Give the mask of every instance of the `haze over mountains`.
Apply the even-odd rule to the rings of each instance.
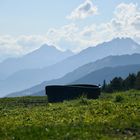
[[[36,57],[36,53],[37,55],[39,50],[35,52],[33,52],[33,56],[35,57],[30,57],[35,59],[31,66],[27,67],[31,63],[27,63],[28,65],[22,65],[24,69],[18,71],[14,73],[9,76],[4,80],[0,82],[0,92],[4,95],[13,92],[19,91],[41,83],[44,81],[48,81],[52,80],[51,83],[51,84],[55,84],[57,80],[52,79],[56,79],[61,78],[58,83],[64,84],[71,81],[75,81],[84,76],[96,70],[106,67],[110,66],[111,67],[123,65],[136,64],[140,64],[139,59],[140,61],[140,56],[139,54],[122,56],[109,56],[112,55],[120,55],[129,54],[140,53],[140,45],[133,41],[132,39],[128,38],[118,38],[111,41],[100,44],[94,47],[90,47],[84,50],[77,54],[73,55],[72,54],[72,53],[67,52],[63,52],[63,56],[64,57],[59,57],[62,53],[62,52],[57,53],[57,51],[56,50],[56,55],[51,53],[48,53],[50,58],[47,58],[47,53],[45,53],[46,48],[44,47],[43,46],[42,52],[44,52],[44,57],[39,58],[39,57]],[[49,47],[46,52],[50,52],[51,47]],[[8,64],[13,68],[13,62]],[[37,63],[38,64],[34,66],[35,63],[36,64],[35,60],[38,58]],[[26,59],[28,62],[28,55],[26,55]],[[20,68],[19,64],[16,64],[18,68]],[[3,62],[4,66],[5,62]],[[76,70],[73,72],[71,71]],[[67,75],[64,77],[62,76]],[[64,54],[67,53],[69,54]],[[53,63],[48,63],[51,62]]]
[[[73,83],[79,84],[77,83],[86,84],[98,84],[102,85],[103,81],[104,80],[108,81],[107,82],[116,76],[120,76],[123,78],[128,77],[126,76],[130,73],[137,73],[140,69],[140,54],[133,54],[131,55],[125,55],[109,56],[99,60],[86,64],[67,74],[61,78],[48,81],[44,82],[43,83],[28,89],[18,92],[10,94],[9,96],[17,96],[29,94],[39,95],[44,95],[45,86],[47,85],[60,84],[58,85],[69,84],[75,84]]]
[[[46,44],[44,44],[38,49],[30,53],[19,58],[10,58],[6,60],[1,63],[0,64],[0,80],[1,80],[18,71],[28,69],[36,69],[45,67],[56,63],[68,57],[73,55],[73,54],[70,50],[63,52],[57,49],[53,46],[49,46]]]
[[[106,80],[107,83],[115,77],[119,77],[126,78],[131,72],[131,74],[134,73],[136,74],[140,69],[140,64],[136,64],[138,65],[128,65],[124,66],[112,67],[106,67],[96,71],[94,71],[89,74],[88,74],[85,76],[71,83],[76,84],[78,83],[83,84],[95,84],[99,85],[97,84],[101,85],[103,84],[103,80]]]

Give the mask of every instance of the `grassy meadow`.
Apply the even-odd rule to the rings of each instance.
[[[101,140],[140,140],[140,91],[130,90],[131,91],[108,94],[102,94],[99,99],[95,100],[89,100],[83,97],[79,99],[71,101],[65,101],[62,103],[47,103],[47,97],[28,97],[10,98],[6,98],[0,99],[0,140]]]

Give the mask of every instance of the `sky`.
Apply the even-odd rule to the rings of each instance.
[[[21,56],[34,50],[40,47],[44,43],[55,46],[61,50],[65,50],[69,49],[75,52],[78,52],[90,46],[95,46],[100,43],[110,40],[117,37],[130,37],[140,44],[140,0],[0,0],[0,61],[9,57]]]

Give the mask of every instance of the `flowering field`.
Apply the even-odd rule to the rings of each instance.
[[[71,101],[65,101],[62,103],[47,103],[47,97],[36,97],[6,98],[0,99],[0,140],[10,140],[14,139],[21,140],[79,140],[96,140],[100,139],[107,140],[120,140],[126,139],[131,140],[140,139],[140,91],[132,91],[110,94],[105,94],[101,95],[100,99],[94,100],[87,100],[86,98],[82,97],[79,99]]]

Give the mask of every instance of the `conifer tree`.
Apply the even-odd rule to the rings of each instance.
[[[139,71],[136,77],[135,86],[136,89],[140,90],[140,73]]]
[[[124,81],[124,88],[125,90],[134,89],[135,87],[136,79],[136,75],[134,74],[129,74],[129,75]]]

